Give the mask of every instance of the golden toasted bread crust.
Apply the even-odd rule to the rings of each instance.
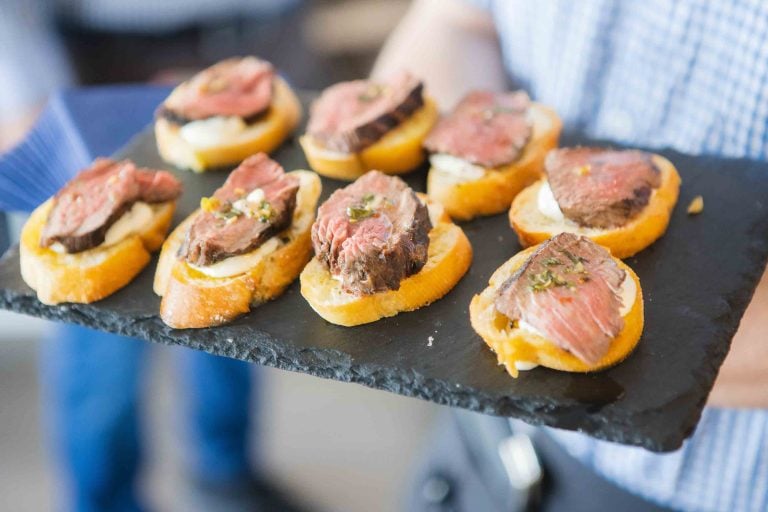
[[[644,315],[642,291],[638,277],[631,269],[618,259],[614,259],[619,266],[627,272],[627,277],[634,280],[636,287],[635,301],[631,309],[624,317],[624,329],[612,340],[609,350],[597,364],[589,365],[570,353],[558,347],[552,342],[538,335],[522,329],[510,327],[510,319],[497,311],[494,302],[499,287],[532,255],[537,247],[532,247],[518,253],[500,267],[490,278],[488,287],[479,294],[474,296],[470,304],[470,318],[473,328],[496,354],[500,365],[504,365],[511,377],[517,377],[518,373],[515,362],[532,363],[557,370],[573,372],[593,372],[615,365],[627,357],[635,348],[641,336],[644,323]]]
[[[301,177],[300,193],[291,227],[273,237],[277,242],[277,247],[258,259],[247,271],[228,277],[210,277],[177,258],[178,250],[197,212],[192,214],[174,230],[163,245],[158,264],[153,287],[156,294],[162,296],[160,315],[163,321],[172,328],[200,328],[224,324],[249,311],[252,307],[277,297],[295,280],[312,254],[311,228],[322,186],[318,175],[308,171],[294,171],[290,173]]]
[[[226,144],[196,149],[180,136],[180,127],[163,118],[157,119],[155,123],[155,134],[159,152],[163,159],[176,167],[201,172],[211,168],[216,168],[236,164],[248,157],[259,152],[269,153],[275,150],[295,129],[301,119],[302,107],[296,95],[282,79],[276,77],[273,99],[269,111],[259,120],[248,127],[247,131]]]
[[[426,96],[424,105],[409,118],[390,131],[377,142],[358,153],[341,153],[327,150],[318,144],[307,133],[300,138],[300,142],[311,168],[320,174],[335,179],[353,181],[369,170],[375,169],[388,174],[403,174],[412,171],[424,161],[425,154],[422,148],[423,141],[439,117],[439,112],[435,102]]]
[[[116,244],[107,247],[101,246],[74,254],[62,254],[40,246],[40,236],[49,212],[53,205],[52,200],[48,200],[33,212],[23,228],[20,243],[20,264],[22,277],[27,284],[37,292],[38,299],[45,304],[53,305],[65,302],[90,303],[105,298],[129,283],[150,262],[150,253],[159,249],[170,225],[175,207],[175,201],[153,205],[154,215],[153,221],[142,233],[131,235]]]
[[[427,192],[430,197],[442,203],[451,217],[457,220],[468,220],[475,217],[497,214],[507,210],[517,194],[540,177],[543,171],[544,160],[547,152],[557,146],[562,126],[562,122],[553,110],[535,102],[531,107],[533,126],[532,138],[517,161],[501,167],[485,170],[482,177],[471,179],[462,179],[434,168],[430,169],[427,180]]]
[[[664,157],[653,155],[654,164],[661,170],[661,186],[653,191],[648,204],[636,217],[622,227],[608,229],[595,229],[582,227],[571,221],[557,222],[543,215],[538,208],[538,193],[545,180],[541,179],[520,193],[514,201],[509,213],[510,223],[517,234],[521,244],[525,247],[538,244],[561,232],[570,232],[586,236],[598,244],[610,250],[613,256],[623,259],[632,256],[650,245],[663,235],[666,230],[679,195],[680,177],[672,163]]]
[[[357,297],[343,291],[340,284],[317,258],[313,258],[301,274],[301,293],[315,311],[326,320],[337,325],[352,326],[373,322],[381,318],[392,316],[404,311],[412,311],[427,305],[441,298],[451,290],[468,270],[472,259],[472,248],[466,236],[460,227],[452,223],[439,205],[427,202],[434,225],[428,236],[430,240],[427,263],[419,272],[401,281],[399,289]],[[422,200],[428,200],[421,193]]]

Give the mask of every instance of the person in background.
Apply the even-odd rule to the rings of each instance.
[[[0,152],[19,140],[29,128],[51,91],[79,83],[132,82],[154,79],[167,81],[231,55],[256,53],[277,63],[291,62],[290,69],[314,69],[298,41],[299,0],[166,0],[162,1],[78,0],[35,1],[7,0],[0,4]],[[147,358],[150,346],[143,342],[76,326],[56,325],[42,347],[40,370],[45,428],[54,461],[60,500],[58,509],[86,512],[146,510],[146,506],[136,487],[142,464],[142,440],[139,409]],[[250,364],[175,347],[174,358],[184,392],[181,398],[183,442],[186,448],[183,462],[190,485],[180,492],[180,510],[254,511],[296,509],[260,478],[257,464],[251,464],[249,434],[254,430],[249,413],[255,408],[255,376]],[[0,248],[5,249],[8,236],[4,222],[0,231]]]
[[[416,0],[382,51],[372,75],[383,76],[404,67],[424,77],[431,93],[447,109],[471,88],[527,90],[534,100],[554,107],[563,120],[565,129],[634,146],[669,147],[688,153],[765,160],[768,156],[768,3],[744,1],[676,2],[669,0],[630,2],[615,0],[543,0]],[[550,470],[555,479],[541,506],[547,510],[652,510],[662,508],[692,511],[768,511],[768,279],[764,276],[744,317],[696,431],[680,450],[665,455],[594,439],[577,433],[546,429],[533,435],[545,463],[555,461]],[[447,428],[447,435],[426,465],[408,505],[415,510],[508,510],[510,485],[493,487],[506,476],[495,451],[473,450],[461,426]],[[475,420],[475,434],[492,419]]]

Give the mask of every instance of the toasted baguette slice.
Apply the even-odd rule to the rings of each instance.
[[[150,253],[159,249],[169,229],[175,207],[174,201],[152,205],[154,216],[142,233],[130,235],[114,245],[106,246],[102,245],[82,252],[72,254],[58,253],[49,248],[40,247],[41,233],[53,204],[49,199],[33,212],[23,228],[20,241],[20,264],[22,277],[27,284],[37,292],[38,299],[44,304],[53,305],[65,302],[89,303],[105,298],[129,283],[150,262]]]
[[[276,149],[293,131],[300,120],[302,113],[301,103],[291,89],[281,78],[275,78],[272,103],[263,118],[250,125],[241,133],[224,144],[201,147],[196,147],[180,136],[180,126],[160,117],[155,123],[155,135],[160,154],[165,161],[177,167],[202,172],[208,169],[236,164],[248,157],[259,152],[269,153]]]
[[[680,176],[670,161],[658,155],[653,155],[654,164],[661,170],[661,183],[659,188],[653,190],[647,206],[634,218],[623,226],[610,229],[600,229],[583,227],[567,219],[563,222],[556,221],[542,214],[538,207],[538,193],[545,180],[538,181],[520,193],[514,201],[509,213],[510,223],[517,234],[521,244],[525,247],[538,244],[561,232],[569,232],[585,236],[602,246],[610,250],[613,256],[624,259],[631,256],[647,247],[663,235],[666,230],[679,194]]]
[[[530,110],[532,125],[531,139],[518,160],[510,164],[494,168],[484,169],[481,177],[464,177],[432,167],[429,171],[427,181],[427,192],[430,197],[443,204],[449,215],[456,220],[468,220],[475,217],[497,214],[507,210],[517,194],[540,177],[543,171],[544,160],[547,152],[557,146],[562,126],[562,122],[553,110],[540,104],[532,103]]]
[[[419,194],[420,198],[427,203],[433,227],[429,234],[428,260],[421,270],[401,281],[399,289],[357,297],[342,290],[340,282],[332,277],[329,271],[317,258],[313,258],[300,275],[301,293],[315,311],[326,320],[337,325],[352,326],[368,323],[406,311],[412,311],[427,305],[441,298],[451,290],[468,270],[472,259],[472,248],[463,230],[452,222],[440,205],[427,199],[425,195]]]
[[[388,174],[402,174],[412,171],[424,161],[425,154],[422,148],[423,141],[439,117],[439,112],[435,102],[426,96],[424,105],[409,118],[390,131],[374,144],[357,153],[343,153],[325,149],[306,134],[300,138],[300,142],[311,168],[323,176],[340,180],[353,181],[369,170],[375,169]]]
[[[473,328],[496,354],[500,365],[504,365],[508,373],[513,377],[518,377],[518,370],[515,363],[539,365],[561,371],[576,372],[594,372],[614,365],[625,359],[635,348],[642,334],[644,323],[644,313],[642,291],[638,277],[631,269],[618,259],[614,258],[618,266],[627,273],[627,279],[632,279],[636,286],[636,294],[634,303],[630,310],[624,317],[624,328],[613,340],[606,355],[595,365],[589,365],[569,352],[558,347],[554,343],[539,335],[523,329],[511,327],[509,318],[497,311],[494,302],[498,289],[532,254],[536,248],[532,247],[518,253],[496,270],[489,280],[489,286],[478,295],[474,296],[470,304],[470,318]]]
[[[311,237],[311,226],[315,217],[316,206],[321,192],[321,182],[317,175],[309,171],[294,171],[288,174],[299,176],[300,182],[296,205],[291,226],[268,240],[258,248],[246,254],[231,257],[214,265],[229,264],[244,265],[247,270],[225,277],[212,277],[203,273],[177,257],[178,250],[197,212],[192,214],[174,230],[163,245],[158,264],[153,287],[156,294],[162,296],[160,315],[163,321],[172,328],[200,328],[224,324],[249,311],[253,307],[279,296],[287,286],[294,281],[312,254]]]

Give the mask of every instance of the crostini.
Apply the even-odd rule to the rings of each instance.
[[[170,95],[157,110],[155,125],[156,140],[160,154],[164,160],[178,167],[198,172],[240,163],[244,159],[259,152],[269,153],[278,147],[299,123],[302,112],[301,103],[286,82],[278,76],[270,63],[252,56],[224,60],[200,72],[174,89]]]
[[[212,196],[201,199],[201,207],[178,226],[163,245],[154,280],[154,292],[162,297],[160,312],[162,320],[172,328],[200,328],[224,324],[249,311],[252,307],[277,297],[297,276],[311,256],[312,249],[310,231],[321,190],[320,179],[314,172],[300,170],[286,173],[279,164],[261,153],[248,158],[232,171],[225,183]]]
[[[20,265],[22,278],[37,294],[38,299],[45,304],[52,305],[66,302],[89,303],[105,298],[126,285],[150,262],[150,253],[159,249],[169,228],[175,207],[175,201],[183,191],[180,183],[171,173],[140,168],[127,160],[121,161],[99,158],[88,168],[80,172],[53,197],[34,210],[22,230],[20,240]]]
[[[430,153],[430,168],[427,181],[427,192],[430,197],[441,203],[452,218],[459,220],[468,220],[474,217],[497,214],[507,210],[517,194],[541,176],[545,154],[557,145],[563,124],[552,109],[531,101],[525,92],[497,93],[486,91],[473,91],[464,97],[450,114],[439,121],[424,142],[424,146]]]
[[[414,310],[438,300],[450,291],[467,271],[472,260],[472,248],[461,228],[453,224],[440,205],[413,191],[399,178],[373,170],[345,188],[335,191],[319,210],[318,217],[312,228],[312,239],[316,256],[301,273],[301,293],[317,313],[326,320],[337,325],[350,326],[368,323],[406,311]]]
[[[491,277],[487,288],[470,302],[470,317],[473,328],[496,354],[499,362],[512,377],[517,377],[519,371],[531,369],[538,365],[569,372],[592,372],[614,365],[626,358],[635,348],[642,334],[644,320],[642,291],[639,280],[630,268],[586,237],[563,232],[537,246],[522,251],[503,264]]]
[[[610,250],[613,255],[620,258],[632,256],[650,245],[665,233],[679,194],[680,177],[673,164],[662,156],[635,150],[617,150],[587,147],[555,149],[548,154],[545,163],[545,176],[522,192],[515,198],[509,213],[510,222],[523,246],[538,244],[560,232],[570,232],[586,236]]]
[[[312,106],[306,134],[300,138],[300,142],[311,168],[324,176],[342,180],[353,181],[367,171],[375,169],[388,174],[402,174],[413,170],[424,161],[422,142],[439,116],[437,105],[425,92],[423,82],[406,72],[401,72],[384,82],[361,80],[339,83],[325,90]]]

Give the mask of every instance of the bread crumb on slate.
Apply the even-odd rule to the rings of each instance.
[[[427,346],[430,347],[432,346],[434,339],[434,337],[430,335],[428,338],[428,342]]]
[[[690,215],[694,215],[698,214],[702,212],[704,208],[704,203],[702,195],[698,195],[691,201],[687,209],[687,213]]]

